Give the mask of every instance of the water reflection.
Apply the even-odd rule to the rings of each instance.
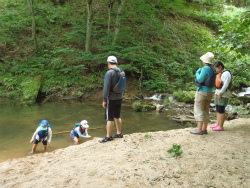
[[[106,122],[104,119],[104,110],[101,105],[102,101],[98,101],[78,102],[74,101],[66,102],[59,102],[47,103],[43,105],[22,106],[14,101],[7,101],[4,99],[0,99],[0,154],[0,162],[12,158],[27,156],[32,146],[29,142],[35,130],[42,119],[47,119],[52,127],[53,135],[51,144],[48,148],[48,151],[52,151],[59,148],[64,148],[74,144],[69,138],[69,133],[55,135],[55,133],[72,130],[75,123],[79,123],[81,120],[85,119],[89,122],[90,128],[99,128],[97,129],[88,131],[92,137],[104,137],[106,134],[106,127],[105,129]],[[122,107],[122,115],[123,125],[122,129],[124,134],[129,134],[137,132],[146,132],[182,128],[180,125],[171,120],[167,119],[165,113],[156,114],[155,112],[139,113],[133,111],[130,104],[126,104],[126,101]],[[38,152],[42,150],[42,145],[40,142],[37,148]],[[80,143],[85,142],[85,139],[81,139]],[[115,130],[113,132],[115,135]]]

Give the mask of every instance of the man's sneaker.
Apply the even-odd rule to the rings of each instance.
[[[105,137],[102,141],[101,139],[100,143],[104,143],[110,141],[114,140],[113,139],[112,136],[110,137]]]
[[[121,133],[120,134],[116,134],[116,135],[112,137],[114,138],[123,138],[123,134]]]

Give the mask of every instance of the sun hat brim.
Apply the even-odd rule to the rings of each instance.
[[[85,125],[80,125],[83,126],[85,128],[89,128],[89,125],[87,124],[83,124]]]
[[[211,64],[212,64],[213,59],[210,60],[204,55],[200,57],[200,60],[204,62],[204,63]]]

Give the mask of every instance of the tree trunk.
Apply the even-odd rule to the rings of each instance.
[[[108,7],[108,34],[109,36],[110,27],[110,23],[111,17],[110,19],[111,9],[112,7],[111,2],[109,2]]]
[[[92,0],[87,0],[87,9],[88,13],[87,20],[86,37],[85,50],[86,51],[90,51],[90,47],[91,35],[92,23],[93,17],[92,4]]]
[[[115,30],[115,35],[114,37],[113,44],[116,42],[118,34],[119,34],[120,25],[122,12],[123,5],[125,1],[126,0],[120,0],[118,1],[119,5],[117,13],[117,16]]]
[[[31,3],[30,0],[27,0],[27,3],[29,7],[31,13],[32,19],[32,37],[34,41],[34,46],[36,51],[37,49],[37,41],[36,30],[36,26],[35,17],[33,9],[33,0],[31,0]]]

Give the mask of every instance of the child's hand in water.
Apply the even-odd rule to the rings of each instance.
[[[89,135],[87,136],[85,137],[87,138],[91,138],[91,136]]]

